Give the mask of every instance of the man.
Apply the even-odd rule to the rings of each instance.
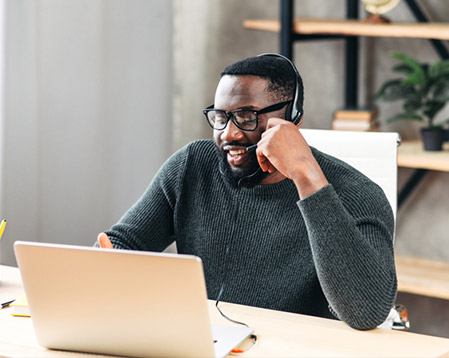
[[[290,119],[294,97],[299,97],[298,108],[302,111],[303,93],[302,82],[287,59],[273,56],[259,56],[240,61],[227,67],[222,73],[216,92],[214,105],[203,111],[214,130],[214,141],[202,140],[191,143],[174,154],[161,168],[140,200],[108,231],[99,235],[99,246],[138,250],[161,251],[176,240],[178,253],[193,254],[202,258],[209,298],[249,305],[324,317],[337,317],[356,329],[372,329],[384,321],[393,305],[396,293],[396,279],[393,250],[394,219],[391,208],[382,190],[367,178],[348,165],[307,145],[298,128]]]

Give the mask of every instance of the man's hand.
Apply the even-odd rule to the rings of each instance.
[[[113,246],[107,234],[103,232],[98,235],[97,240],[101,248],[113,249]]]
[[[257,145],[257,157],[262,170],[274,173],[276,170],[286,177],[294,181],[297,187],[300,197],[303,198],[317,191],[328,184],[327,180],[315,159],[307,143],[297,127],[291,122],[276,118],[272,118],[268,120],[266,129]]]

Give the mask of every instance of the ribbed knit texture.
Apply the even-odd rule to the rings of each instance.
[[[142,197],[107,233],[116,248],[156,251],[161,251],[176,239],[179,253],[198,255],[203,261],[209,299],[215,299],[224,280],[226,281],[222,300],[242,304],[324,317],[337,317],[356,329],[371,329],[383,322],[394,302],[397,287],[393,250],[394,219],[391,208],[382,190],[367,178],[346,164],[313,148],[313,153],[330,184],[307,198],[300,200],[294,183],[287,179],[272,185],[261,185],[251,189],[230,187],[224,180],[218,168],[218,160],[213,141],[204,140],[191,143],[176,153],[163,165]]]

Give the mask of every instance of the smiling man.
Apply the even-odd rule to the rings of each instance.
[[[366,177],[345,163],[308,146],[299,129],[302,120],[303,88],[301,78],[291,62],[281,56],[265,55],[245,59],[229,66],[222,73],[216,91],[214,104],[203,111],[208,123],[214,130],[214,140],[195,141],[175,153],[161,168],[142,197],[111,229],[99,235],[97,246],[161,252],[175,240],[179,253],[192,254],[202,257],[209,298],[286,311],[340,319],[357,329],[372,329],[384,321],[394,302],[397,287],[393,250],[394,219],[391,208],[382,190]]]

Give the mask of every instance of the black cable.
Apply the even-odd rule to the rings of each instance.
[[[238,183],[237,184],[237,185],[239,189],[242,183],[242,181],[251,179],[253,177],[259,173],[261,169],[261,167],[259,167],[255,172],[250,175],[244,177],[239,179]]]
[[[225,285],[227,279],[228,273],[228,269],[229,261],[228,257],[230,249],[230,245],[226,248],[225,259],[225,264],[223,276],[222,283],[219,293],[217,297],[215,306],[219,312],[223,317],[231,322],[245,326],[248,328],[250,327],[245,323],[232,319],[223,313],[219,307],[219,303],[222,295],[224,291]],[[231,238],[231,242],[230,244],[232,243],[233,237]],[[235,230],[234,228],[233,233]]]
[[[235,236],[236,230],[236,225],[239,209],[239,203],[240,202],[236,201],[236,206],[234,211],[233,220],[234,225],[232,231],[230,241],[226,248],[223,275],[222,282],[219,293],[217,297],[215,305],[221,316],[233,323],[245,326],[248,328],[250,327],[245,323],[232,319],[222,312],[219,307],[219,303],[223,294],[228,276],[229,272],[229,266],[230,260],[229,253]],[[238,188],[240,188],[241,181],[252,177],[258,173],[261,168],[259,167],[257,171],[249,176],[244,177],[239,180],[238,184]]]

